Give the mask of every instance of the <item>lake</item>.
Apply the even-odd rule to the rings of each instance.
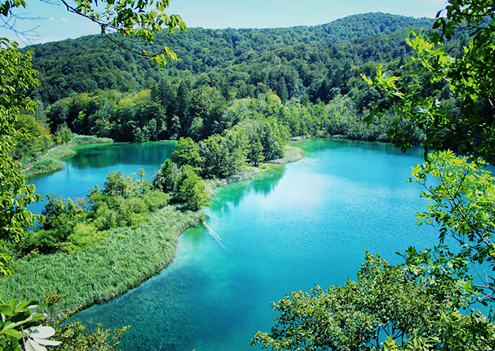
[[[91,330],[100,322],[108,329],[131,325],[131,329],[123,335],[121,347],[127,350],[178,350],[217,351],[262,349],[250,346],[250,342],[257,330],[269,331],[276,316],[269,303],[277,301],[293,290],[309,290],[316,282],[324,288],[344,283],[349,277],[353,279],[364,260],[365,249],[394,263],[402,262],[395,252],[403,252],[409,245],[421,248],[432,247],[438,236],[428,227],[415,225],[415,212],[425,209],[424,201],[419,198],[421,186],[407,182],[412,165],[423,162],[422,150],[416,149],[404,154],[390,145],[336,140],[312,140],[297,143],[305,152],[305,157],[296,163],[273,167],[251,180],[217,189],[209,207],[204,210],[207,224],[221,240],[200,226],[189,229],[181,237],[174,261],[161,273],[129,292],[106,303],[89,308],[75,315]],[[77,166],[70,159],[68,169],[59,173],[72,173],[66,179],[68,188],[88,188],[88,181],[81,186],[73,171],[82,171],[92,182],[103,183],[105,175],[101,168],[89,168],[93,161]],[[121,163],[103,167],[108,171],[121,169],[126,173],[137,171],[141,164],[126,164],[126,150]],[[106,159],[97,155],[107,150],[102,145],[100,152],[90,147],[93,160]],[[148,164],[147,174],[153,174],[164,160],[160,160],[154,165]],[[38,190],[42,184],[38,178]]]
[[[146,173],[146,178],[150,180],[163,162],[167,159],[175,148],[175,141],[168,142],[152,142],[139,144],[129,143],[121,143],[86,145],[77,148],[77,155],[68,159],[64,160],[65,168],[52,174],[29,179],[29,183],[35,184],[37,193],[45,196],[49,193],[54,193],[64,197],[69,197],[75,200],[86,196],[90,188],[96,185],[102,188],[108,173],[120,170],[125,174],[132,176],[132,173],[137,173],[139,168],[143,168]],[[29,209],[40,214],[45,203],[40,202],[29,206]]]

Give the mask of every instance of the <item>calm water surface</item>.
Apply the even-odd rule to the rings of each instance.
[[[423,210],[425,204],[419,198],[420,186],[407,182],[412,166],[423,161],[421,150],[404,155],[389,145],[340,141],[316,140],[299,143],[307,155],[299,162],[276,168],[249,181],[218,189],[210,207],[205,210],[208,224],[220,238],[220,243],[202,227],[191,228],[182,235],[174,262],[161,273],[126,294],[107,303],[91,307],[74,316],[91,328],[99,321],[108,329],[132,324],[131,329],[123,335],[121,347],[127,350],[193,350],[202,351],[253,350],[250,341],[257,330],[269,331],[276,316],[269,304],[296,289],[309,290],[316,282],[325,288],[344,283],[349,277],[354,278],[364,259],[364,250],[381,255],[393,263],[401,262],[395,252],[405,250],[410,244],[420,248],[431,247],[437,236],[427,228],[415,226],[415,211]]]
[[[55,193],[66,198],[70,197],[74,200],[85,197],[91,187],[98,186],[103,187],[107,174],[120,170],[125,174],[132,176],[132,173],[137,173],[139,168],[144,168],[147,178],[151,180],[154,173],[159,169],[161,164],[168,158],[175,147],[175,142],[151,142],[142,144],[120,143],[81,146],[77,150],[77,155],[68,159],[64,160],[65,168],[52,174],[31,179],[28,181],[36,186],[36,192],[44,196],[49,193]],[[37,213],[41,213],[44,203],[35,203],[28,208]]]

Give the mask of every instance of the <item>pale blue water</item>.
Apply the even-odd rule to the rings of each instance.
[[[424,210],[424,202],[418,197],[421,189],[418,185],[406,182],[412,166],[423,161],[421,150],[412,151],[405,155],[390,145],[341,141],[315,140],[298,144],[306,151],[306,156],[298,162],[279,167],[249,181],[218,189],[210,207],[206,209],[207,223],[221,239],[221,244],[202,227],[191,228],[182,235],[174,262],[161,273],[124,295],[104,304],[94,306],[77,314],[74,318],[82,320],[90,329],[100,321],[106,329],[132,325],[131,329],[123,335],[121,347],[127,350],[179,350],[216,351],[261,349],[250,346],[250,341],[257,330],[269,331],[276,316],[269,303],[296,289],[309,290],[316,282],[325,288],[344,283],[348,277],[354,278],[364,258],[364,250],[381,255],[393,263],[402,262],[395,252],[404,250],[411,245],[419,248],[432,247],[438,236],[428,227],[416,227],[414,212]]]

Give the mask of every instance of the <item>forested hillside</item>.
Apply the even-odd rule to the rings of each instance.
[[[216,69],[261,62],[278,63],[270,59],[275,55],[279,56],[283,62],[292,60],[296,54],[309,65],[319,63],[328,64],[329,58],[338,59],[344,57],[354,61],[358,57],[365,60],[374,59],[386,60],[404,55],[404,31],[410,28],[431,28],[432,19],[421,19],[378,13],[371,13],[346,17],[328,24],[310,27],[304,26],[289,28],[261,29],[228,29],[216,30],[195,28],[173,35],[161,33],[156,39],[154,45],[126,40],[131,46],[151,52],[161,51],[164,46],[168,46],[179,55],[179,62],[170,62],[164,71],[155,67],[145,58],[137,57],[121,50],[102,35],[96,35],[33,46],[26,48],[34,52],[33,60],[35,68],[40,71],[41,86],[34,94],[46,104],[50,104],[73,93],[90,93],[100,89],[112,89],[124,92],[134,92],[150,87],[151,81],[159,81],[165,77],[175,77],[187,75],[191,73],[198,74]],[[381,36],[380,44],[355,40]],[[398,32],[402,33],[389,41],[383,37]],[[306,78],[304,84],[309,87],[310,83]],[[348,41],[353,41],[352,47],[348,46]],[[115,41],[122,37],[114,36]]]
[[[123,50],[103,36],[92,36],[29,47],[34,52],[33,64],[39,70],[41,85],[30,94],[39,101],[37,117],[39,124],[60,137],[63,131],[124,141],[141,142],[189,137],[196,142],[215,136],[211,141],[226,155],[238,152],[237,165],[226,173],[232,174],[245,163],[257,165],[260,161],[283,156],[284,143],[291,137],[306,136],[334,136],[363,140],[390,141],[390,132],[394,115],[374,121],[367,129],[362,120],[382,94],[363,80],[362,75],[372,78],[380,65],[393,76],[415,71],[416,67],[405,64],[413,54],[405,39],[409,29],[431,28],[432,20],[376,13],[351,16],[321,26],[266,29],[234,29],[216,30],[193,28],[175,35],[163,34],[158,36],[154,45],[144,44],[125,38],[127,47],[152,53],[166,46],[178,54],[179,62],[170,61],[164,69],[153,66],[150,60]],[[430,84],[424,84],[423,96],[433,96],[454,113],[459,109],[455,100],[447,91],[435,91]],[[16,158],[27,164],[44,148],[18,150]],[[396,121],[401,127],[411,129],[409,143],[418,144],[422,133],[405,121]],[[449,53],[456,57],[461,51],[459,41],[454,40],[447,44]],[[218,176],[219,172],[203,172],[203,176]],[[208,151],[203,148],[202,157],[206,160]],[[125,40],[114,36],[112,40]]]

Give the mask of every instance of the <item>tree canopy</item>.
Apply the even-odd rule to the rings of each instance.
[[[388,97],[374,109],[378,113],[390,110],[390,103],[397,117],[410,119],[425,133],[424,150],[446,147],[457,152],[465,152],[475,157],[479,155],[492,164],[495,164],[495,122],[494,118],[495,86],[495,13],[492,2],[481,0],[451,0],[446,8],[446,16],[442,17],[440,11],[437,15],[437,19],[432,28],[437,30],[426,37],[424,31],[417,34],[411,31],[407,40],[408,44],[418,54],[411,60],[420,64],[427,84],[412,83],[404,77],[398,77],[379,70],[375,81],[367,80],[370,84],[376,84]],[[435,97],[424,95],[427,86],[446,88],[447,92],[459,100],[462,107],[460,113],[455,113],[451,107],[443,105]],[[397,122],[392,134],[393,140],[403,147],[410,147],[410,130],[401,128]],[[456,37],[464,39],[461,51],[456,58],[448,54],[445,48],[445,42]],[[371,122],[373,114],[367,120]],[[412,71],[411,75],[418,74]]]

